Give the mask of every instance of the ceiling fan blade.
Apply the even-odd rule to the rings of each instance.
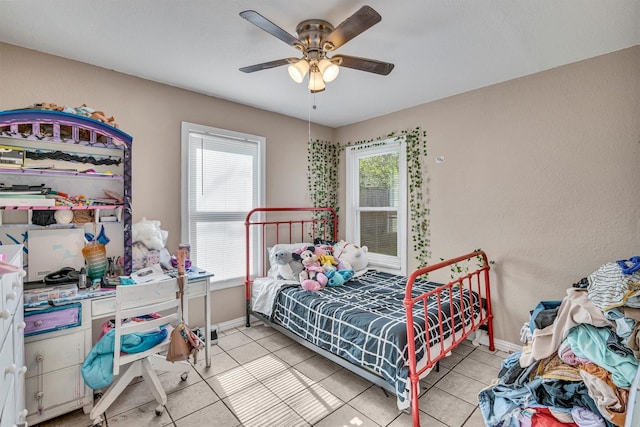
[[[333,50],[338,48],[355,37],[382,20],[381,16],[373,8],[365,5],[335,28],[323,41],[325,50]]]
[[[342,55],[334,55],[330,60],[342,67],[350,68],[363,71],[384,75],[388,75],[394,68],[394,64],[371,59]]]
[[[281,28],[254,10],[248,10],[240,12],[240,16],[272,35],[292,46],[297,48],[304,47],[298,39]]]
[[[289,58],[285,59],[281,59],[262,63],[244,67],[240,68],[239,70],[246,73],[252,73],[252,72],[264,70],[292,63],[292,61],[297,61],[297,58]]]

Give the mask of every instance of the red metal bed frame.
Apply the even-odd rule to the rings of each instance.
[[[482,326],[486,324],[490,351],[494,350],[494,345],[490,291],[489,264],[486,254],[481,249],[467,254],[416,270],[409,275],[407,282],[403,303],[406,309],[411,411],[414,426],[419,427],[419,383],[420,377]],[[246,304],[246,326],[250,328],[252,274],[251,269],[252,249],[254,249],[253,255],[258,257],[260,268],[253,276],[258,277],[266,276],[267,268],[267,247],[280,243],[312,242],[315,237],[320,237],[324,240],[337,240],[338,230],[337,212],[331,208],[256,208],[248,213],[245,220],[246,268],[245,288]],[[421,368],[417,367],[413,319],[415,307],[422,307],[426,319],[427,301],[431,297],[437,301],[439,325],[437,332],[440,351],[434,351],[435,347],[426,346],[426,352],[423,360],[425,364]],[[462,311],[461,325],[456,327],[453,304],[449,304],[450,312],[447,317],[451,323],[452,332],[448,339],[444,340],[443,317],[441,303],[443,290],[452,295],[459,291],[461,298],[465,290],[480,297],[485,309],[476,314],[471,303],[471,319],[465,319]],[[426,275],[440,271],[458,270],[459,263],[465,263],[464,274],[428,292],[412,298],[413,283],[418,279]],[[382,383],[373,379],[371,374],[345,361],[336,360],[337,356],[328,354],[325,350],[318,348],[307,342],[297,341],[302,344],[339,363],[343,366],[385,388],[391,390]],[[295,339],[292,333],[279,328],[277,329]],[[431,342],[431,337],[427,327],[427,342]],[[258,243],[258,253],[251,242]],[[333,232],[327,237],[327,232],[331,227]],[[476,262],[477,267],[471,267]]]

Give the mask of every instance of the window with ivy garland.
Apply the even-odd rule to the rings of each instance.
[[[417,127],[413,129],[402,131],[398,134],[393,132],[384,137],[342,145],[326,141],[309,141],[308,148],[308,189],[313,207],[331,207],[338,210],[338,192],[339,184],[337,179],[340,153],[347,147],[355,145],[378,143],[385,139],[393,139],[399,137],[403,137],[405,141],[407,164],[407,204],[410,229],[408,234],[411,238],[413,253],[418,263],[418,268],[426,265],[431,257],[430,246],[430,213],[428,202],[426,183],[427,172],[426,168],[427,148],[426,132]]]
[[[406,210],[407,202],[407,183],[405,138],[401,136],[376,142],[347,147],[346,168],[346,239],[357,245],[368,247],[369,264],[377,268],[404,275],[407,268],[406,262],[407,218]]]

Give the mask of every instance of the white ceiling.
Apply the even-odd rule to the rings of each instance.
[[[367,1],[311,0],[127,0],[0,0],[0,41],[64,57],[294,117],[333,127],[337,127],[610,52],[640,44],[640,0],[373,0]],[[297,23],[306,19],[325,19],[336,26],[366,3],[382,14],[383,20],[334,52],[395,63],[395,68],[388,77],[344,68],[336,80],[328,84],[326,91],[310,96],[305,84],[296,84],[289,77],[285,66],[248,74],[238,71],[240,67],[299,55],[295,49],[241,18],[239,12],[252,8],[294,36]]]

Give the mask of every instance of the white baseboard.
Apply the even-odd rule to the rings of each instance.
[[[520,351],[522,350],[522,344],[516,344],[506,341],[494,338],[494,344],[496,349],[499,350],[510,353]],[[488,346],[489,344],[488,333],[483,330],[478,330],[475,335],[480,335],[475,337],[472,340],[475,345],[477,343]]]
[[[219,323],[218,326],[220,331],[224,331],[230,329],[238,327],[244,327],[246,322],[246,317],[237,318],[229,321]],[[257,317],[250,316],[251,324],[263,324]]]

